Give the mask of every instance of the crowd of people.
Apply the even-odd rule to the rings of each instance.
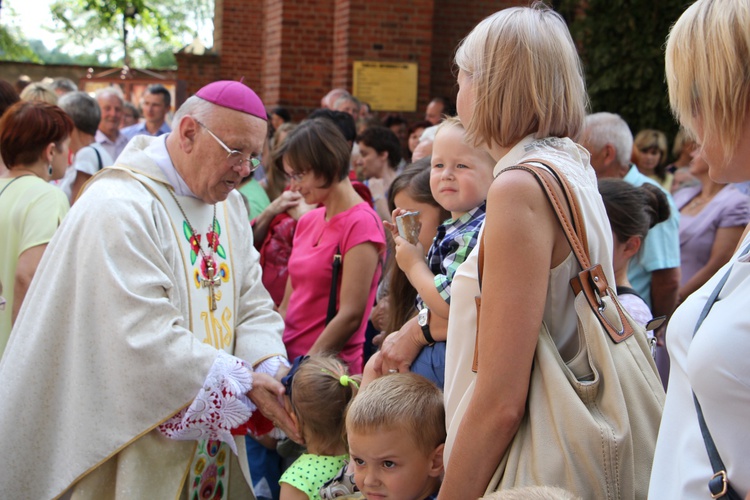
[[[419,121],[377,113],[343,88],[329,91],[311,115],[295,117],[285,107],[266,107],[254,91],[239,81],[216,81],[202,88],[171,113],[171,93],[158,83],[149,87],[136,107],[114,85],[90,95],[63,78],[16,87],[0,79],[0,356],[0,441],[13,457],[0,471],[0,483],[22,498],[406,499],[525,498],[750,498],[749,439],[740,431],[750,410],[750,379],[744,366],[750,345],[741,292],[747,283],[750,215],[750,3],[746,0],[697,0],[676,21],[665,44],[669,103],[682,128],[674,139],[654,128],[634,132],[616,110],[588,113],[585,80],[576,47],[561,16],[543,4],[503,9],[480,22],[456,48],[457,98],[432,98]],[[525,440],[534,427],[556,436],[541,455]],[[546,416],[569,403],[583,408],[591,422]],[[590,343],[589,312],[605,343]],[[543,398],[553,379],[566,388]],[[580,455],[601,441],[601,457]],[[648,391],[631,400],[635,385]]]

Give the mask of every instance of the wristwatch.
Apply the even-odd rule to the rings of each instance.
[[[419,311],[418,316],[418,323],[422,330],[423,334],[428,346],[431,346],[435,344],[435,341],[432,336],[430,332],[429,325],[430,313],[429,308],[425,307]]]

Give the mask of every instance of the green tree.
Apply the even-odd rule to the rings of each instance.
[[[585,69],[592,112],[607,111],[618,113],[627,121],[634,133],[644,128],[655,128],[666,132],[669,137],[673,137],[678,127],[669,110],[664,68],[664,45],[670,28],[687,6],[686,0],[589,0],[585,10],[580,10],[581,0],[564,0],[557,3],[560,10],[569,22],[571,32],[579,47]]]
[[[127,45],[132,67],[154,67],[175,66],[174,58],[164,57],[163,52],[173,52],[186,43],[187,35],[192,36],[196,30],[210,22],[213,14],[213,2],[209,0],[162,0],[158,2],[143,0],[57,0],[51,5],[53,17],[60,25],[67,38],[66,43],[79,47],[96,46],[99,52],[114,55],[116,63],[123,64],[125,29],[127,30]]]
[[[22,40],[18,33],[17,29],[6,27],[8,26],[0,26],[0,59],[8,61],[31,62],[39,63],[41,60],[30,46]]]

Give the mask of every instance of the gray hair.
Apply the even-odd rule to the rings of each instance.
[[[55,91],[59,90],[66,93],[78,91],[77,85],[71,79],[63,77],[56,77],[52,82],[50,86]]]
[[[350,102],[354,104],[358,111],[361,106],[361,102],[355,96],[348,94],[344,94],[337,98],[333,105],[334,110],[341,103]]]
[[[206,121],[211,112],[215,110],[216,105],[200,97],[193,95],[184,102],[175,113],[172,122],[176,128],[179,124],[182,118],[186,116],[191,116],[197,120],[202,122]]]
[[[86,93],[79,91],[70,92],[61,96],[58,102],[58,106],[64,110],[74,123],[76,128],[83,132],[92,136],[96,134],[101,118],[101,111],[97,101]]]
[[[624,167],[629,165],[632,152],[633,142],[633,136],[628,125],[620,115],[607,112],[600,112],[586,116],[584,124],[584,134],[590,147],[594,148],[598,151],[608,144],[610,144],[615,148],[617,160],[620,166]]]
[[[95,97],[97,101],[102,98],[109,96],[113,96],[120,100],[121,105],[124,104],[124,98],[122,92],[116,87],[107,87],[99,89],[95,92]]]

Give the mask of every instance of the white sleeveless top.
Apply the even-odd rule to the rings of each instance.
[[[521,163],[530,158],[544,159],[555,165],[558,171],[567,178],[578,200],[584,219],[592,262],[601,264],[609,282],[613,287],[615,282],[612,264],[612,236],[608,218],[598,190],[595,173],[589,162],[589,153],[569,139],[549,138],[536,140],[531,136],[527,136],[509,151],[497,164],[494,170],[495,177],[505,168]],[[467,259],[457,270],[453,280],[446,353],[445,386],[444,392],[448,435],[445,452],[445,459],[447,463],[464,412],[473,394],[475,375],[471,370],[475,347],[477,318],[474,297],[480,294],[478,283],[478,244]],[[574,308],[574,296],[568,282],[580,272],[580,268],[572,252],[561,264],[550,270],[548,292],[543,318],[564,360],[571,360],[579,351],[577,332],[577,319]]]

